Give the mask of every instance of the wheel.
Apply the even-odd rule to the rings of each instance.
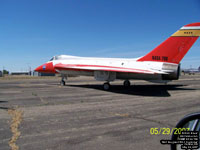
[[[110,84],[107,82],[103,84],[104,91],[105,90],[109,90],[110,88]]]
[[[127,87],[129,87],[131,84],[129,80],[125,80],[124,82],[124,86]]]
[[[65,86],[65,81],[62,80],[60,83],[60,85]]]

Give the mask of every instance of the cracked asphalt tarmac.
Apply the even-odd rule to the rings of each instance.
[[[140,150],[147,149],[156,150],[154,149],[165,150],[171,149],[169,145],[160,145],[160,139],[170,139],[171,135],[150,135],[150,128],[173,128],[176,124],[183,116],[193,112],[200,112],[200,75],[184,75],[180,80],[171,82],[167,85],[149,83],[144,81],[131,81],[133,85],[129,88],[124,88],[121,81],[112,82],[112,88],[109,92],[102,89],[102,82],[98,82],[88,77],[83,77],[69,78],[67,85],[63,87],[59,85],[60,79],[55,77],[49,78],[32,78],[26,79],[20,78],[6,79],[0,78],[0,150],[10,150],[9,142],[13,135],[10,128],[11,122],[11,117],[8,113],[8,109],[15,109],[24,112],[18,129],[21,134],[17,140],[16,143],[20,150],[66,150],[64,149],[73,150],[81,149],[92,150],[108,150],[112,149],[119,150],[129,150],[136,149]]]

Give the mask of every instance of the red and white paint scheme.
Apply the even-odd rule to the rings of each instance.
[[[185,55],[198,38],[200,35],[200,22],[198,23],[194,23],[183,26],[183,27],[158,46],[146,55],[142,57],[138,58],[129,59],[113,58],[108,58],[80,57],[65,55],[54,56],[51,60],[35,69],[35,71],[41,72],[56,73],[60,73],[63,77],[67,78],[68,75],[73,75],[94,76],[95,79],[99,81],[106,81],[103,86],[105,90],[109,90],[110,86],[109,82],[119,79],[125,80],[124,83],[125,86],[130,86],[130,79],[138,79],[145,80],[153,82],[167,82],[173,80],[178,80],[180,73],[180,62]],[[62,79],[61,84],[65,85],[64,79]]]

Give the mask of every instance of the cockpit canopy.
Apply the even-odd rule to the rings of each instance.
[[[49,60],[49,61],[53,61],[54,59],[54,57]]]
[[[62,55],[57,55],[59,56],[55,56],[48,61],[50,61],[63,59]]]
[[[61,60],[71,58],[75,56],[65,55],[58,55],[56,56],[55,56],[48,61],[58,60]]]

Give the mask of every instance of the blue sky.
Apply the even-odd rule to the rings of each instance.
[[[0,71],[4,68],[10,71],[27,71],[30,66],[33,69],[49,60],[52,56],[57,55],[64,54],[81,56],[108,57],[115,57],[130,58],[139,57],[149,52],[176,31],[182,26],[194,22],[200,22],[200,0],[111,0],[0,0]],[[187,68],[200,66],[200,39],[193,46],[182,61],[182,67]]]

